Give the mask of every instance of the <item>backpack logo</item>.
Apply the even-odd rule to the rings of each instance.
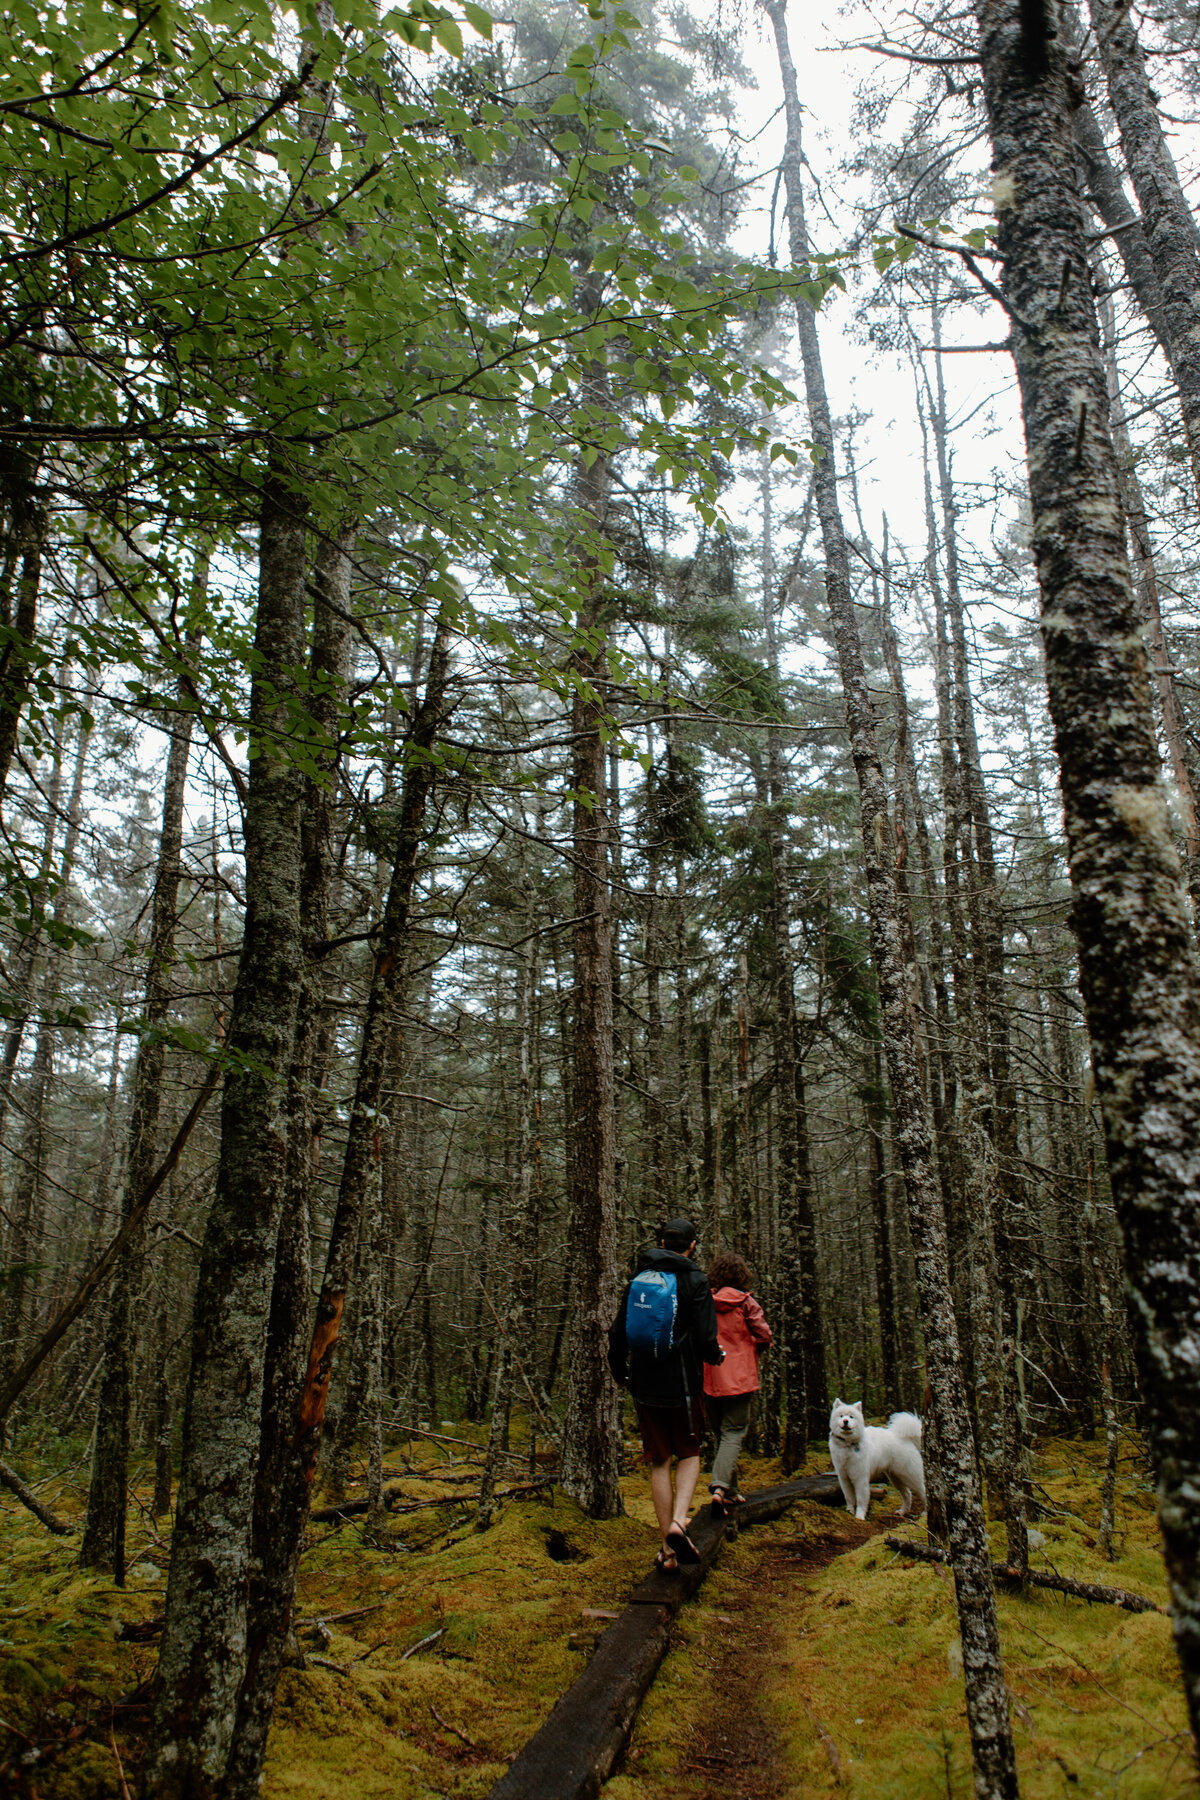
[[[630,1352],[657,1358],[667,1355],[675,1348],[674,1329],[677,1306],[677,1279],[674,1273],[651,1269],[641,1271],[632,1281],[626,1307],[626,1335]]]

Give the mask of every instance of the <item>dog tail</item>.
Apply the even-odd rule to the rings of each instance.
[[[922,1437],[922,1428],[920,1419],[914,1414],[907,1412],[898,1412],[889,1417],[888,1428],[901,1438],[919,1445]]]

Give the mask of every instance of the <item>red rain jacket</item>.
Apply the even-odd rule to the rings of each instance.
[[[704,1368],[705,1393],[716,1396],[738,1395],[757,1391],[759,1387],[758,1360],[760,1352],[772,1343],[772,1334],[760,1306],[751,1294],[731,1287],[723,1287],[713,1295],[717,1313],[719,1343],[725,1351],[725,1361],[719,1365],[706,1364]]]

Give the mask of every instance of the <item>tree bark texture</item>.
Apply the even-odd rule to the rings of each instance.
[[[529,1355],[536,1346],[536,1320],[533,1304],[538,1218],[535,1182],[536,1127],[531,1085],[533,997],[538,978],[537,938],[532,935],[517,968],[516,1019],[518,1039],[515,1141],[513,1159],[514,1191],[511,1209],[501,1228],[507,1263],[505,1286],[496,1320],[499,1336],[488,1446],[481,1478],[477,1523],[481,1530],[491,1525],[495,1510],[495,1489],[507,1436],[509,1409],[520,1380],[532,1404],[540,1412],[530,1380]],[[530,1412],[531,1442],[537,1421]]]
[[[312,1330],[310,1190],[319,1162],[321,1137],[317,1098],[324,1079],[321,1025],[326,986],[329,891],[331,865],[331,792],[353,627],[350,616],[353,526],[321,541],[315,561],[312,642],[309,664],[308,711],[314,730],[313,753],[316,771],[305,779],[300,819],[300,928],[303,947],[300,991],[286,1101],[287,1142],[283,1200],[276,1248],[263,1382],[261,1440],[253,1509],[254,1562],[249,1591],[246,1661],[225,1782],[226,1795],[257,1794],[279,1672],[290,1626],[297,1564],[303,1533],[302,1511],[298,1529],[284,1510],[285,1496],[294,1496],[297,1455],[293,1409],[304,1378]]]
[[[1157,1466],[1159,1512],[1174,1603],[1174,1627],[1194,1733],[1200,1725],[1200,1031],[1200,990],[1187,905],[1159,768],[1146,654],[1127,560],[1117,464],[1109,429],[1105,377],[1089,280],[1083,207],[1076,183],[1065,68],[1055,42],[1029,43],[1019,0],[983,0],[977,9],[995,171],[1001,196],[999,238],[1023,406],[1049,696],[1060,766],[1082,986],[1134,1317],[1147,1428]]]
[[[1139,204],[1146,247],[1162,294],[1163,346],[1177,383],[1196,497],[1200,499],[1200,236],[1169,147],[1130,8],[1110,0],[1089,0],[1090,14],[1112,109],[1117,121],[1124,158]]]
[[[883,1086],[882,1057],[876,1044],[871,1070],[862,1090],[868,1143],[868,1179],[874,1234],[881,1377],[885,1410],[892,1412],[901,1407],[899,1358],[893,1258],[884,1152],[884,1134],[886,1119],[886,1097]]]
[[[954,1569],[977,1800],[1011,1800],[1018,1788],[986,1533],[947,1266],[945,1219],[934,1166],[897,907],[887,792],[876,741],[874,717],[851,590],[846,542],[839,508],[834,440],[814,311],[801,299],[796,310],[812,438],[820,451],[814,465],[814,486],[825,556],[825,584],[846,707],[847,729],[861,800],[862,836],[872,948],[880,1000],[880,1018],[894,1111],[896,1138],[907,1190],[947,1528]],[[803,270],[810,262],[802,183],[801,110],[786,28],[784,0],[766,0],[777,43],[785,100],[787,140],[783,164],[792,265]]]
[[[245,1658],[246,1607],[252,1557],[251,1526],[261,1423],[262,1377],[274,1260],[286,1171],[286,1081],[291,1062],[302,958],[299,905],[301,776],[288,747],[288,700],[296,696],[304,649],[306,585],[304,502],[275,469],[267,476],[261,507],[255,663],[250,702],[250,759],[245,817],[245,917],[226,1045],[234,1060],[225,1079],[215,1192],[203,1240],[193,1318],[191,1371],[185,1409],[182,1462],[155,1710],[145,1769],[146,1793],[195,1800],[217,1794],[224,1774]]]
[[[774,947],[774,1026],[780,1147],[778,1197],[780,1245],[779,1276],[784,1303],[779,1361],[783,1382],[786,1419],[781,1451],[785,1475],[804,1463],[809,1439],[826,1435],[829,1407],[806,1099],[796,1011],[791,899],[785,835],[787,813],[784,756],[779,732],[769,724],[766,735],[766,783],[759,795],[771,876],[770,926]],[[776,633],[771,472],[765,457],[761,480],[763,504],[762,569],[762,612],[770,675],[777,686],[780,674]]]
[[[1128,199],[1121,174],[1111,158],[1097,114],[1086,97],[1082,84],[1068,91],[1074,103],[1072,126],[1076,147],[1082,163],[1082,176],[1089,198],[1112,237],[1112,243],[1120,258],[1130,286],[1174,376],[1175,372],[1175,345],[1162,291],[1141,218]],[[1062,8],[1062,29],[1073,56],[1083,51],[1084,35],[1077,11],[1072,7]]]
[[[1116,454],[1122,507],[1125,515],[1135,581],[1155,673],[1162,729],[1174,781],[1185,846],[1189,888],[1195,905],[1200,889],[1200,835],[1194,779],[1194,761],[1176,687],[1176,678],[1164,634],[1156,561],[1144,495],[1120,399],[1111,294],[1101,300],[1101,322],[1111,430]]]
[[[295,1579],[325,1421],[326,1406],[356,1252],[379,1164],[382,1098],[395,999],[407,959],[409,914],[423,837],[425,811],[437,770],[431,753],[444,713],[451,636],[444,616],[439,619],[425,690],[408,735],[393,865],[378,937],[364,1020],[354,1098],[322,1283],[290,1410],[290,1437],[278,1441],[259,1496],[259,1528],[273,1543],[257,1594],[252,1652],[239,1708],[227,1790],[230,1796],[256,1795],[293,1600]],[[281,1270],[287,1294],[295,1293],[295,1282]],[[289,1349],[279,1372],[286,1375],[292,1357]],[[283,1295],[280,1301],[289,1312],[295,1303]]]
[[[3,640],[0,644],[0,798],[4,793],[17,744],[20,717],[28,696],[28,671],[34,651],[41,574],[42,540],[45,524],[44,510],[33,490],[30,473],[22,469],[13,480],[10,498],[10,529],[13,551],[19,559],[15,608],[7,588],[0,598],[0,625],[3,629]]]
[[[589,467],[578,465],[575,485],[582,537],[578,577],[582,591],[572,663],[576,682],[572,710],[574,905],[574,984],[572,1104],[573,1122],[570,1307],[561,1484],[592,1518],[616,1517],[623,1510],[619,1484],[619,1396],[606,1362],[606,1334],[618,1301],[616,1089],[613,1049],[612,924],[607,859],[609,824],[606,805],[605,752],[601,731],[608,667],[603,609],[604,578],[597,550],[608,506],[609,474],[606,457],[598,454]],[[608,393],[602,369],[594,369],[586,378],[584,398],[602,409]]]

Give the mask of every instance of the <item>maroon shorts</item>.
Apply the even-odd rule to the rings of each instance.
[[[681,1459],[700,1455],[704,1416],[704,1402],[698,1398],[689,1405],[684,1403],[673,1406],[655,1406],[635,1402],[645,1458],[652,1463],[659,1464],[670,1461],[673,1455]]]

